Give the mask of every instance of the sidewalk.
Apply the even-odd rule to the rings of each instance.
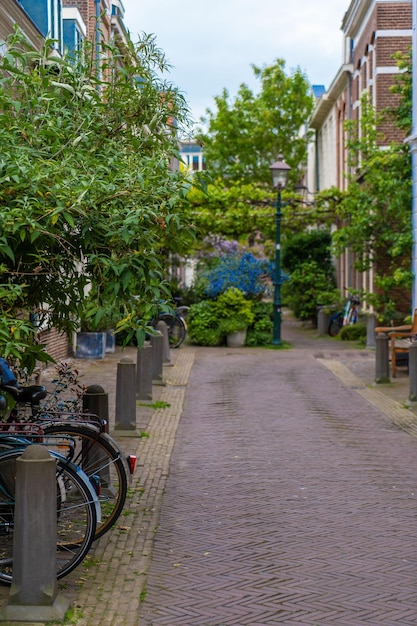
[[[91,361],[69,360],[72,366],[79,371],[81,383],[85,385],[98,384],[108,393],[110,431],[126,454],[137,454],[137,463],[124,511],[116,526],[94,545],[89,557],[82,566],[59,582],[59,591],[74,604],[68,620],[60,623],[81,626],[137,626],[139,603],[151,557],[154,534],[157,527],[175,434],[182,411],[182,406],[188,378],[194,358],[194,349],[185,347],[171,353],[172,365],[164,367],[164,386],[154,385],[152,404],[142,403],[137,406],[137,434],[123,437],[114,432],[115,400],[117,365],[121,357],[136,358],[136,349],[131,348],[108,355],[104,360]],[[0,607],[7,603],[9,587],[0,586]],[[44,377],[44,385],[48,383],[54,372],[48,370]],[[129,606],[124,605],[127,590],[129,594]]]
[[[146,593],[146,577],[152,562],[155,532],[158,527],[170,469],[170,464],[176,436],[186,397],[187,387],[195,358],[199,353],[228,355],[231,364],[239,363],[242,354],[265,354],[258,349],[250,350],[206,349],[183,346],[178,350],[171,351],[171,365],[164,367],[165,386],[154,386],[153,406],[137,405],[137,437],[121,437],[111,432],[126,453],[136,453],[138,462],[124,512],[116,525],[109,533],[96,543],[84,565],[60,582],[60,591],[73,602],[72,616],[63,624],[82,626],[137,626],[141,603]],[[417,437],[417,414],[406,408],[408,393],[408,378],[402,371],[390,385],[375,385],[374,380],[375,363],[373,350],[359,349],[327,337],[317,338],[314,331],[306,329],[296,322],[283,321],[283,338],[291,343],[295,354],[299,355],[304,350],[334,375],[340,382],[389,418],[393,424]],[[79,370],[84,385],[99,384],[109,393],[110,429],[114,428],[115,389],[117,365],[122,355],[135,359],[136,349],[129,349],[122,354],[118,351],[102,361],[72,361]],[[7,602],[8,588],[0,588],[0,601],[3,605]],[[185,620],[181,626],[190,626]]]

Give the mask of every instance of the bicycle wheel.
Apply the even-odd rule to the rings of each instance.
[[[127,494],[129,470],[122,452],[115,441],[108,435],[100,432],[93,425],[61,422],[61,423],[46,424],[43,429],[46,436],[53,435],[52,439],[47,440],[48,448],[60,451],[59,436],[71,439],[74,454],[71,461],[83,470],[96,490],[101,507],[101,519],[97,524],[95,535],[95,540],[106,533],[114,524],[123,510]],[[56,436],[57,441],[53,441]]]
[[[343,317],[341,313],[339,313],[331,317],[328,330],[329,335],[333,337],[337,336],[341,329],[343,325]]]
[[[186,334],[186,327],[184,319],[178,315],[165,314],[163,313],[158,316],[160,320],[166,323],[168,330],[169,344],[171,348],[178,348],[183,342],[185,338]]]
[[[190,307],[185,305],[182,305],[177,307],[176,312],[182,319],[186,320],[189,312]]]
[[[93,492],[85,475],[79,472],[78,468],[64,459],[57,458],[57,579],[64,577],[80,564],[87,554],[93,541],[97,520],[97,511]],[[13,539],[15,495],[16,461],[21,455],[24,449],[14,449],[3,452],[0,457],[0,580],[8,584],[12,583],[13,557]]]

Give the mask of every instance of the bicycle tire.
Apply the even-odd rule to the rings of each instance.
[[[88,480],[78,468],[66,460],[54,455],[57,460],[57,579],[62,578],[74,570],[83,560],[87,554],[94,539],[97,520],[97,513],[94,495]],[[14,497],[15,493],[16,462],[24,450],[23,448],[6,450],[0,454],[0,580],[8,585],[12,583],[13,561]]]
[[[340,331],[343,326],[343,317],[341,313],[339,313],[331,318],[329,325],[328,332],[329,336],[336,337]]]
[[[186,336],[186,325],[184,320],[181,316],[162,313],[159,316],[159,320],[163,321],[167,326],[168,330],[169,344],[170,348],[178,348],[183,342]]]
[[[186,305],[182,305],[177,307],[176,312],[181,318],[185,320],[187,319],[190,308],[190,307]]]
[[[101,520],[96,524],[95,539],[102,537],[115,523],[123,510],[126,499],[128,487],[128,472],[123,454],[117,444],[108,434],[98,432],[96,427],[91,425],[61,422],[43,426],[45,435],[69,437],[72,441],[74,454],[71,459],[72,463],[79,466],[88,477],[93,486],[99,486],[98,498],[101,506]],[[53,441],[48,441],[48,448],[53,448]],[[56,444],[59,451],[59,439]]]

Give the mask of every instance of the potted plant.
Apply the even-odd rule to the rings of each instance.
[[[216,303],[216,310],[219,321],[219,328],[221,332],[226,338],[226,342],[229,347],[241,347],[245,345],[247,329],[254,320],[253,305],[252,301],[246,299],[242,291],[232,286],[218,297]]]
[[[79,318],[80,329],[76,335],[75,358],[82,358],[101,359],[105,357],[106,352],[114,352],[115,348],[115,339],[113,330],[115,326],[115,323],[111,312],[104,307],[98,308],[96,301],[91,292],[83,302]]]

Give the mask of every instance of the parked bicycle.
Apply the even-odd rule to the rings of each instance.
[[[160,312],[158,316],[158,320],[163,321],[167,325],[168,331],[169,344],[171,348],[177,348],[182,344],[186,337],[187,329],[186,317],[188,316],[189,306],[181,305],[169,312]]]
[[[56,574],[58,579],[68,574],[83,561],[88,552],[95,537],[96,527],[101,515],[100,504],[93,484],[83,471],[70,460],[73,453],[71,439],[64,441],[61,436],[59,443],[51,436],[45,438],[41,428],[36,425],[23,425],[13,424],[14,433],[0,432],[0,580],[8,584],[12,583],[13,563],[13,541],[16,469],[16,462],[28,446],[34,443],[46,445],[51,455],[56,461],[56,509],[57,525]],[[59,446],[60,453],[52,448]]]
[[[48,395],[45,387],[36,385],[25,387],[0,384],[0,393],[9,394],[16,403],[3,423],[3,430],[11,423],[35,423],[41,427],[45,437],[55,436],[59,445],[59,437],[71,439],[73,445],[72,462],[80,467],[92,482],[98,482],[98,494],[102,510],[102,515],[95,532],[95,539],[100,538],[112,527],[122,512],[125,502],[129,483],[135,467],[136,459],[135,455],[125,455],[116,442],[106,431],[108,424],[94,415],[80,412],[52,411],[42,408],[40,402]]]
[[[350,294],[343,311],[339,311],[332,315],[329,322],[328,332],[330,336],[334,337],[338,335],[342,327],[357,323],[359,316],[360,297],[355,294]]]

